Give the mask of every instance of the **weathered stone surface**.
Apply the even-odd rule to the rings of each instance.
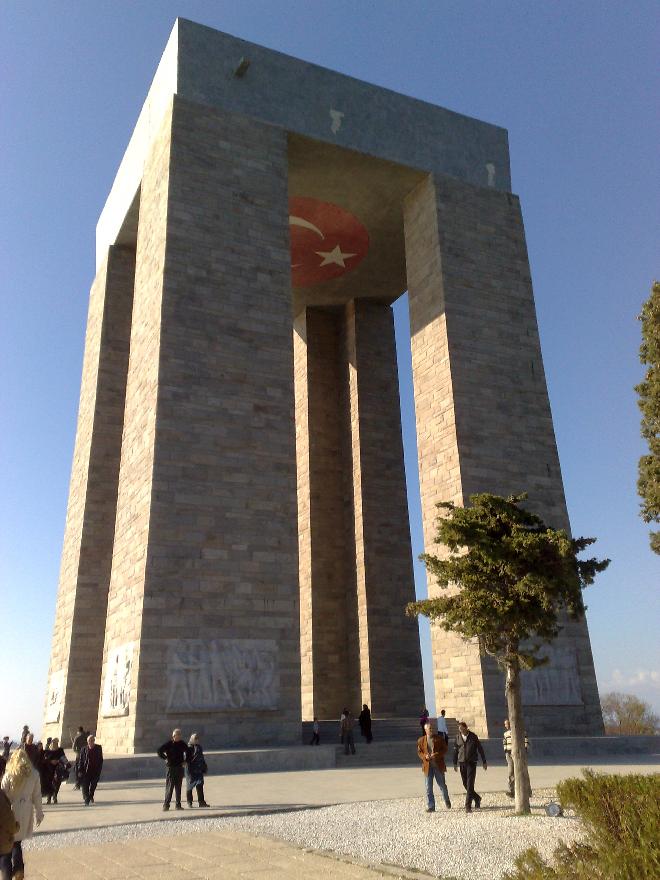
[[[135,251],[129,248],[112,246],[91,288],[75,448],[73,461],[51,656],[44,736],[65,736],[64,744],[69,745],[68,733],[81,725],[94,729],[99,705],[102,649],[112,554],[122,430],[135,263]]]

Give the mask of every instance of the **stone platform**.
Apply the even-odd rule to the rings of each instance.
[[[278,748],[211,751],[205,752],[210,774],[220,776],[247,773],[260,773],[331,769],[349,767],[386,767],[418,765],[414,735],[407,740],[374,741],[368,745],[357,735],[356,740],[356,755],[345,756],[343,748],[335,738],[318,746],[298,746]],[[566,763],[588,764],[596,759],[609,760],[628,757],[649,758],[660,756],[660,736],[642,736],[638,737],[576,737],[534,738],[531,743],[529,758],[531,764]],[[107,781],[159,779],[163,776],[163,761],[154,754],[107,755],[104,764],[103,778]],[[493,765],[504,764],[501,738],[482,739],[487,759]]]

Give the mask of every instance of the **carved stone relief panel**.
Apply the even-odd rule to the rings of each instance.
[[[277,643],[273,640],[241,639],[178,639],[169,643],[167,655],[167,679],[168,683],[166,711],[207,711],[248,708],[255,709],[276,709],[279,701],[279,668]]]
[[[548,664],[532,670],[521,672],[522,701],[524,706],[581,705],[583,701],[581,691],[576,649],[572,647],[560,647],[553,645],[547,645],[541,651],[541,656],[548,657]]]
[[[125,716],[129,714],[129,708],[132,664],[133,658],[133,641],[109,650],[102,701],[102,716],[107,717]]]
[[[50,678],[45,716],[45,723],[57,723],[60,719],[61,708],[63,700],[64,680],[64,670],[60,670],[52,673]]]

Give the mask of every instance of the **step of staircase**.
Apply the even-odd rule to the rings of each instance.
[[[375,742],[414,742],[421,734],[419,719],[401,718],[391,718],[385,719],[373,718],[372,723],[372,734]],[[340,725],[339,720],[319,720],[321,744],[340,743]],[[306,744],[310,742],[313,732],[313,722],[306,721],[302,723],[302,743]],[[448,732],[450,739],[458,734],[458,724],[455,718],[446,718]],[[354,730],[356,744],[361,738],[359,725],[356,720]]]

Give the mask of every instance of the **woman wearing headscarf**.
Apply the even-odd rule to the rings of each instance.
[[[33,766],[25,750],[21,748],[14,751],[8,762],[1,786],[2,790],[9,800],[19,827],[14,839],[11,853],[0,856],[0,868],[15,880],[24,880],[24,866],[22,850],[22,841],[32,837],[36,816],[36,825],[40,825],[44,815],[41,804],[40,783],[39,775]]]
[[[68,764],[65,754],[64,749],[60,747],[58,738],[53,738],[50,743],[50,747],[44,750],[42,757],[40,768],[41,786],[42,796],[46,796],[48,804],[52,803],[57,804],[57,798],[63,777],[63,773],[66,773],[65,765]]]
[[[201,808],[209,807],[204,798],[204,775],[208,770],[201,745],[197,734],[193,733],[190,738],[189,743],[189,756],[186,769],[187,779],[186,793],[188,806],[193,807],[193,788],[197,789],[198,806]]]

